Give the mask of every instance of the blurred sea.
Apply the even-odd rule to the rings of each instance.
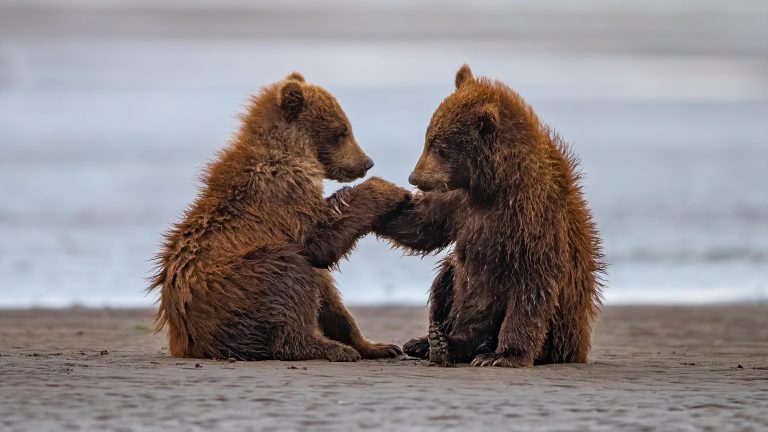
[[[111,1],[1,0],[0,13],[0,307],[85,305],[133,306],[153,303],[143,292],[162,234],[194,197],[199,171],[238,127],[237,118],[249,94],[295,69],[335,94],[351,119],[358,141],[377,164],[372,172],[403,185],[421,150],[425,129],[436,106],[451,91],[455,70],[466,61],[476,74],[499,78],[518,90],[572,145],[583,161],[586,192],[603,235],[609,268],[605,296],[608,303],[695,303],[768,300],[768,3],[761,1],[610,2],[593,0],[579,3],[438,2],[315,3],[305,1],[255,3],[249,2]],[[437,257],[408,257],[367,236],[336,276],[348,304],[424,303]]]

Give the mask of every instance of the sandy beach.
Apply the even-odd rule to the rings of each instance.
[[[151,310],[66,309],[62,310],[8,310],[0,312],[0,429],[9,431],[44,430],[483,430],[667,430],[758,431],[768,427],[768,306],[654,307],[606,307],[596,327],[593,353],[589,364],[546,366],[524,369],[439,368],[408,358],[346,364],[321,361],[299,362],[231,362],[169,358],[164,347],[164,335],[151,333]],[[378,307],[352,309],[364,331],[372,339],[400,344],[426,330],[425,312],[422,308]]]

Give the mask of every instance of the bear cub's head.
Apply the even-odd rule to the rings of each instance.
[[[499,123],[498,105],[495,100],[495,93],[489,85],[475,80],[469,67],[465,64],[457,72],[455,80],[456,90],[442,102],[433,115],[427,130],[424,148],[421,156],[409,178],[409,182],[424,191],[445,191],[457,189],[468,188],[470,180],[478,169],[484,169],[478,165],[484,162],[483,152],[489,152]]]
[[[321,87],[307,83],[302,75],[296,71],[287,76],[285,80],[278,88],[278,102],[284,118],[299,134],[309,139],[316,152],[317,158],[324,168],[326,178],[343,182],[347,182],[365,176],[366,172],[374,166],[373,160],[364,153],[354,138],[349,120],[334,96]]]

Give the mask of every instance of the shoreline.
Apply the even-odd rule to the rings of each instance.
[[[677,293],[664,297],[665,289],[659,288],[651,291],[652,295],[632,293],[603,293],[603,302],[602,309],[609,308],[699,308],[748,307],[768,307],[768,298],[761,293],[750,296],[729,295],[727,288],[719,289],[693,300],[691,299],[694,289],[685,290],[683,294]],[[133,311],[139,312],[156,310],[155,301],[147,302],[130,300],[126,301],[85,303],[69,300],[55,301],[11,303],[0,301],[0,313],[20,311],[57,311],[106,310]],[[422,298],[402,301],[387,302],[375,300],[344,302],[349,309],[389,309],[393,308],[416,309],[426,309],[427,293]],[[613,285],[611,289],[615,291]]]

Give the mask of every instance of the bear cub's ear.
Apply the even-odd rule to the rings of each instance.
[[[279,104],[283,112],[285,117],[289,122],[297,119],[304,104],[304,98],[301,87],[299,83],[291,80],[287,82],[280,88],[279,99]]]
[[[305,80],[304,76],[300,73],[296,71],[294,71],[287,75],[285,79],[288,80],[296,81],[301,82],[305,82]]]
[[[463,85],[469,82],[474,81],[474,78],[471,70],[469,66],[465,62],[461,67],[456,74],[455,81],[455,85],[456,89],[460,88]]]
[[[497,107],[490,105],[484,105],[479,111],[476,126],[479,133],[483,136],[492,135],[498,129],[499,116]]]

